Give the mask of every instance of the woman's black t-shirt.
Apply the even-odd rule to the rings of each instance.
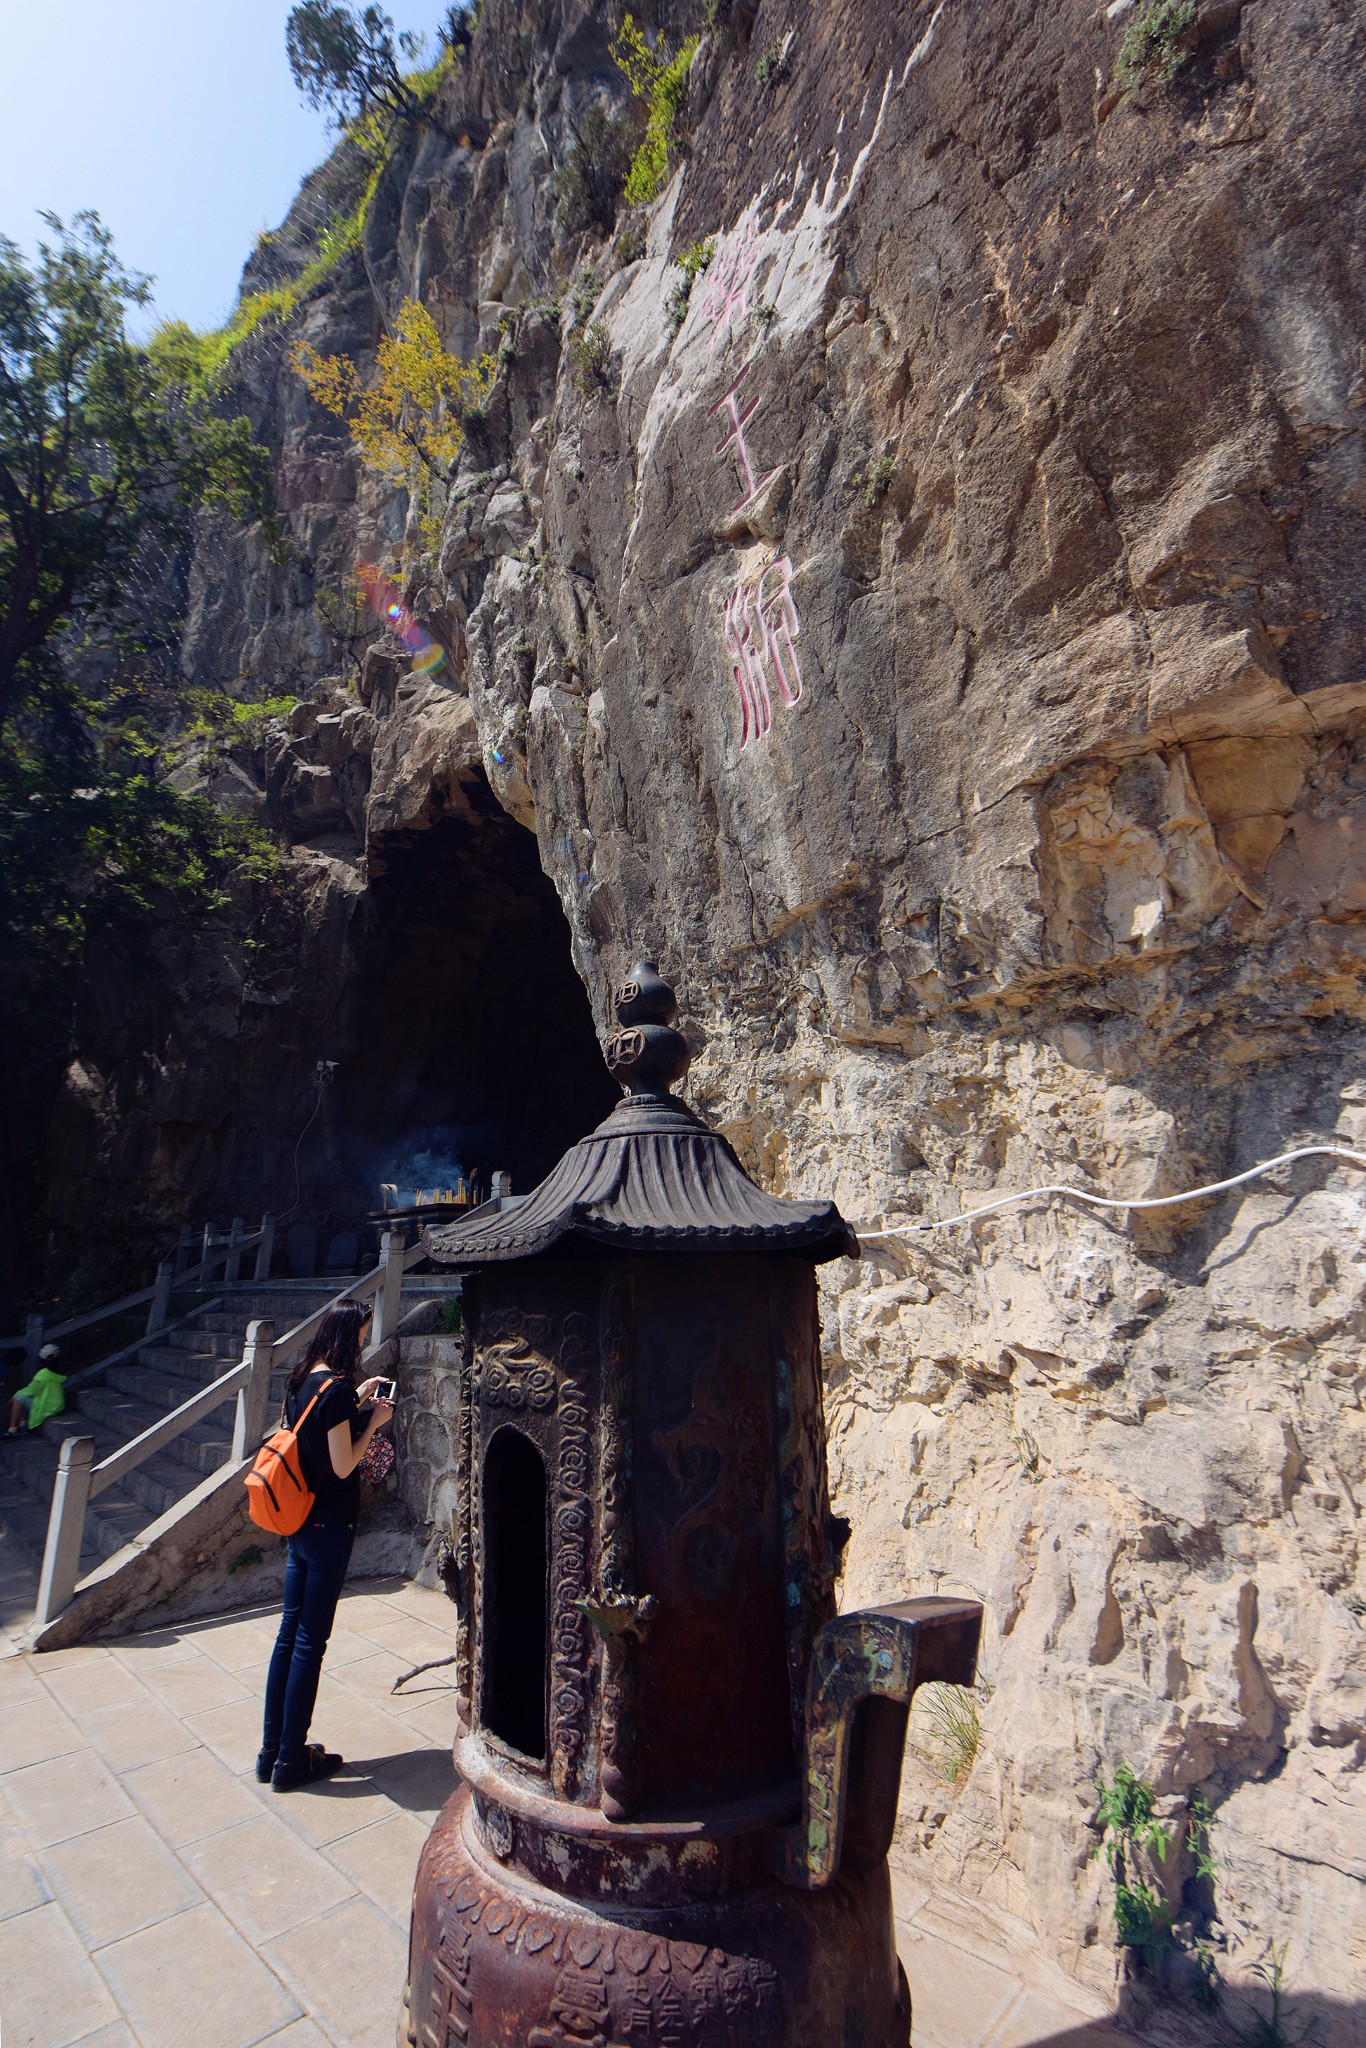
[[[326,1367],[315,1367],[296,1392],[286,1393],[285,1421],[293,1429],[319,1388],[326,1388],[299,1433],[300,1463],[304,1478],[314,1494],[317,1508],[353,1527],[358,1521],[360,1505],[360,1482],[358,1468],[343,1480],[333,1470],[327,1438],[329,1430],[342,1422],[348,1422],[353,1444],[365,1430],[354,1387],[346,1378],[332,1377],[329,1385]]]

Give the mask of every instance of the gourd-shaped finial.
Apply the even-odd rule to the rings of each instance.
[[[629,979],[614,991],[614,1011],[621,1027],[608,1042],[605,1055],[609,1072],[631,1095],[668,1093],[670,1084],[683,1079],[692,1057],[683,1035],[671,1026],[678,1009],[672,987],[661,978],[654,963],[640,962],[631,967]]]

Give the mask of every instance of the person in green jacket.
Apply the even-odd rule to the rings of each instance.
[[[10,1405],[8,1437],[16,1437],[26,1425],[30,1430],[39,1428],[45,1420],[63,1411],[65,1404],[65,1377],[52,1366],[60,1352],[54,1343],[42,1347],[39,1353],[39,1368],[30,1382],[13,1395]]]

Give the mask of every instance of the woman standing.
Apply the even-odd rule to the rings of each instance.
[[[256,1763],[256,1777],[282,1793],[330,1776],[342,1767],[343,1757],[307,1740],[323,1660],[353,1544],[360,1505],[359,1467],[372,1437],[392,1419],[392,1405],[372,1399],[380,1379],[355,1382],[372,1312],[367,1304],[346,1302],[328,1312],[290,1380],[285,1401],[285,1422],[299,1432],[300,1466],[315,1500],[306,1523],[289,1539],[281,1621],[266,1680],[262,1745]]]

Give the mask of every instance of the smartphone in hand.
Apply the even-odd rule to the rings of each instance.
[[[372,1399],[377,1402],[382,1402],[391,1406],[395,1405],[397,1400],[397,1385],[394,1379],[382,1379],[377,1384],[373,1392]]]

